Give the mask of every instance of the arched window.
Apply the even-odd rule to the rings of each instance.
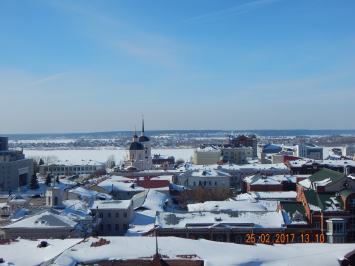
[[[52,197],[48,196],[48,205],[51,205],[51,198]]]

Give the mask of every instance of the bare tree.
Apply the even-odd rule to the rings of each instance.
[[[186,162],[181,158],[178,159],[174,162],[178,165],[183,164]]]
[[[111,155],[107,158],[106,163],[106,167],[110,169],[111,169],[116,165],[115,160],[115,156],[113,155]]]
[[[106,175],[107,173],[105,169],[100,169],[98,170],[97,170],[91,174],[90,174],[88,178],[90,179],[99,177],[103,175]]]

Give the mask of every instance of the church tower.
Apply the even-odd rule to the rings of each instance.
[[[152,167],[152,163],[151,148],[151,143],[150,139],[146,136],[145,137],[144,126],[144,119],[142,116],[142,129],[141,136],[139,138],[139,142],[143,144],[145,148],[145,157],[147,160],[147,164],[150,166],[148,167]]]

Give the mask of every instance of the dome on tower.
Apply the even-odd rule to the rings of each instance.
[[[143,135],[139,137],[139,142],[147,142],[151,140],[146,136],[143,136]]]
[[[139,142],[132,142],[129,144],[128,145],[126,149],[129,150],[143,150],[145,149],[143,144],[142,144]]]

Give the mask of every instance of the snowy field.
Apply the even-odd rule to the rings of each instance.
[[[121,149],[103,149],[81,150],[28,150],[24,149],[24,153],[27,158],[29,157],[38,156],[45,157],[54,155],[60,160],[92,160],[101,162],[105,162],[110,155],[114,155],[117,163],[124,160],[125,155],[126,151]],[[194,149],[152,149],[152,155],[159,154],[165,156],[173,156],[177,159],[181,158],[186,161],[189,161],[191,156],[193,157],[193,153]]]
[[[101,162],[105,162],[110,155],[114,155],[117,163],[121,160],[124,160],[126,150],[120,149],[95,149],[87,150],[89,149],[77,150],[54,150],[41,150],[23,149],[26,157],[38,156],[45,157],[53,155],[58,157],[59,160],[89,160],[89,159]],[[180,158],[186,161],[190,161],[190,157],[193,157],[194,148],[190,148],[188,149],[152,149],[152,155],[159,154],[165,156],[174,156],[176,160]],[[343,148],[341,147],[323,147],[323,157],[326,158],[329,156],[329,150],[336,148]]]

